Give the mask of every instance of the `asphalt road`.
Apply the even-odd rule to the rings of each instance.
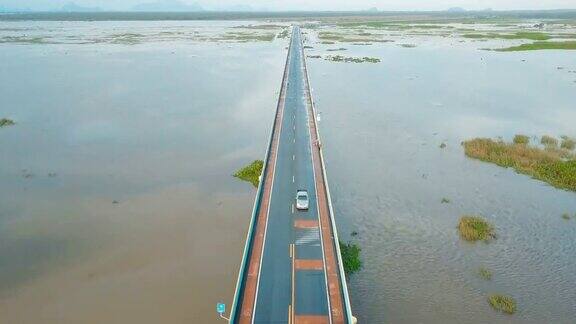
[[[291,56],[288,69],[287,84],[284,110],[281,126],[277,158],[270,203],[267,226],[257,291],[254,318],[254,323],[286,323],[293,321],[293,317],[313,316],[316,322],[329,322],[329,298],[327,292],[327,282],[323,264],[323,250],[318,227],[309,226],[318,220],[315,183],[311,151],[310,131],[308,122],[309,118],[306,103],[306,97],[300,34],[298,27],[294,27]],[[297,190],[307,190],[309,195],[309,211],[300,211],[295,208],[295,198]],[[305,224],[300,227],[294,224]]]

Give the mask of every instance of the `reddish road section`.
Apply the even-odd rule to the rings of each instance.
[[[313,105],[308,78],[306,78],[306,87],[308,115],[310,116],[309,121],[310,135],[312,144],[312,157],[315,177],[318,206],[318,210],[320,221],[320,228],[322,236],[326,269],[325,268],[328,284],[328,290],[330,302],[330,310],[332,317],[332,323],[336,324],[345,323],[345,311],[343,303],[341,281],[337,253],[335,249],[335,236],[332,230],[332,226],[326,188],[326,181],[324,177],[322,158],[320,153],[321,147],[321,143],[318,134],[316,117]],[[308,75],[305,60],[303,66],[306,76]],[[300,48],[304,51],[304,46]],[[304,52],[302,56],[305,58]]]

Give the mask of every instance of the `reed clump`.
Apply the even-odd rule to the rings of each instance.
[[[494,229],[493,226],[481,217],[479,216],[473,216],[465,215],[460,218],[458,226],[459,233],[461,238],[467,241],[475,242],[480,240],[487,241],[495,237]]]
[[[501,140],[495,140],[487,138],[476,138],[462,143],[464,147],[465,154],[469,157],[496,164],[502,167],[510,167],[514,169],[519,173],[526,174],[534,178],[548,183],[557,188],[576,191],[576,158],[574,154],[567,150],[548,144],[544,148],[522,144],[511,143],[507,143]],[[552,141],[543,137],[543,143],[552,143]]]

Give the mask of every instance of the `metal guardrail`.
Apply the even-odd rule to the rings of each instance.
[[[262,197],[262,188],[265,181],[266,172],[269,166],[269,154],[272,147],[272,142],[274,133],[276,130],[276,117],[278,113],[285,88],[292,48],[291,44],[293,35],[291,37],[287,55],[286,62],[277,104],[274,121],[270,134],[268,147],[265,155],[264,164],[260,178],[248,231],[242,259],[237,280],[233,302],[231,306],[230,320],[231,324],[236,322],[237,310],[244,286],[244,279],[246,271],[248,257],[251,255],[252,247],[252,243],[254,235],[254,231]]]
[[[326,190],[326,194],[328,203],[330,218],[334,240],[333,241],[335,247],[340,275],[341,288],[344,299],[346,312],[346,316],[348,323],[352,323],[353,316],[352,313],[346,280],[339,243],[339,240],[334,218],[334,214],[328,182],[322,147],[319,146],[320,159],[323,176],[323,180]],[[318,127],[316,111],[313,99],[310,90],[311,92],[309,77],[304,50],[303,40],[301,38],[301,46],[302,56],[304,64],[303,64],[305,72],[308,95],[308,100],[312,108],[313,114],[313,121],[315,125],[317,139],[320,141],[320,137]]]

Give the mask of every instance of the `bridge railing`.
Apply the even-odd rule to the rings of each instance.
[[[321,144],[318,148],[319,152],[324,184],[326,189],[326,193],[329,210],[330,221],[334,238],[333,243],[336,251],[339,270],[341,287],[341,292],[344,298],[346,317],[349,323],[352,323],[353,314],[352,314],[350,301],[342,258],[339,244],[339,240],[334,218],[334,214],[328,182],[322,147]],[[317,114],[311,92],[310,83],[305,54],[303,41],[301,38],[301,45],[302,57],[304,64],[303,64],[306,77],[306,88],[308,92],[308,99],[310,106],[311,104],[313,114],[312,119],[315,126],[317,140],[320,141],[317,119]]]
[[[254,231],[256,227],[259,210],[262,196],[263,186],[265,182],[265,178],[266,172],[269,166],[269,157],[272,146],[273,136],[276,129],[275,117],[272,127],[265,156],[264,163],[256,195],[248,230],[247,236],[240,267],[233,300],[231,308],[230,319],[230,323],[236,323],[237,309],[241,305],[240,300],[241,299],[244,287],[244,281],[248,264],[248,258],[250,257],[252,250],[252,244],[254,236]],[[291,42],[293,41],[291,36],[287,55],[286,62],[281,85],[281,90],[279,93],[275,116],[278,114],[281,102],[286,90],[285,85],[289,67],[290,54],[292,50]]]

